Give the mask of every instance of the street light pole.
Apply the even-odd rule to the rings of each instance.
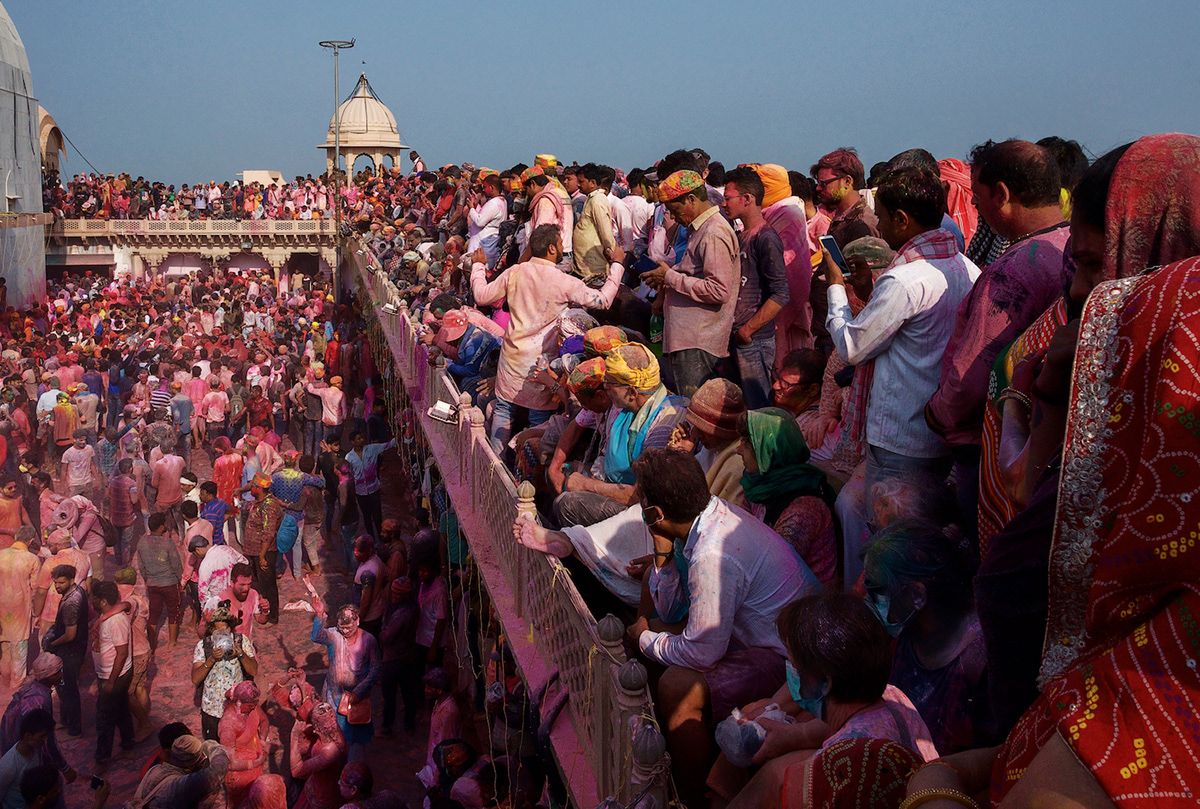
[[[336,257],[333,269],[333,282],[335,303],[341,303],[341,289],[340,266],[342,262],[341,225],[341,203],[338,173],[340,169],[340,97],[338,63],[339,50],[353,48],[355,40],[347,41],[330,40],[318,42],[320,46],[333,51],[335,66],[334,72],[335,102],[334,122],[335,128],[335,159],[333,169],[334,188],[335,236]]]

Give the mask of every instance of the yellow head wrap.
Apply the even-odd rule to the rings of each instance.
[[[661,384],[659,365],[657,359],[647,347],[636,342],[613,349],[604,357],[606,377],[614,383],[632,387],[640,393],[646,394],[654,392]],[[631,358],[640,354],[645,357],[649,364],[644,368],[634,368],[629,365],[626,358]]]

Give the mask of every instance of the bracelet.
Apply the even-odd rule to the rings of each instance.
[[[948,762],[942,759],[935,759],[935,760],[925,763],[913,773],[914,777],[918,773],[927,768],[934,766],[941,766],[947,768],[957,776],[960,774],[956,768]]]
[[[673,557],[675,552],[673,550],[669,552],[654,552],[653,554],[656,558],[660,557],[668,559]]]
[[[1032,400],[1029,395],[1012,387],[1007,387],[1001,391],[996,404],[1002,404],[1008,400],[1016,401],[1028,410],[1032,412]]]
[[[916,792],[908,796],[900,806],[900,809],[914,809],[927,803],[937,800],[946,800],[951,801],[969,809],[979,809],[978,804],[969,796],[965,793],[955,789],[925,789]]]

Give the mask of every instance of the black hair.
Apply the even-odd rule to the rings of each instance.
[[[91,595],[94,600],[107,602],[110,605],[116,605],[120,600],[119,591],[115,582],[109,581],[93,581]]]
[[[165,749],[170,749],[176,739],[186,735],[191,735],[191,732],[187,725],[181,722],[172,722],[162,727],[157,735],[160,748]]]
[[[831,680],[829,697],[844,703],[874,703],[882,697],[887,686],[892,664],[891,641],[882,623],[860,597],[843,592],[827,592],[805,596],[782,608],[776,622],[780,638],[797,668],[815,678]]]
[[[194,519],[198,517],[199,513],[199,509],[196,503],[191,500],[185,500],[180,504],[180,509],[182,516],[188,519]]]
[[[74,581],[77,571],[74,566],[66,564],[61,564],[54,567],[51,572],[53,579],[65,578]]]
[[[755,170],[748,166],[742,166],[731,170],[725,174],[723,185],[733,184],[740,193],[753,195],[758,206],[762,206],[765,195],[765,188],[761,178]]]
[[[50,794],[59,783],[61,777],[56,767],[51,764],[44,764],[29,768],[22,774],[19,787],[22,799],[27,806]]]
[[[1096,160],[1081,175],[1072,194],[1073,216],[1079,216],[1082,222],[1101,231],[1105,230],[1105,212],[1109,189],[1114,171],[1120,159],[1133,144],[1132,142],[1112,150]]]
[[[162,527],[166,524],[166,516],[163,512],[158,512],[150,515],[147,522],[148,528],[152,531],[156,530]]]
[[[665,179],[672,174],[678,171],[692,171],[698,173],[702,172],[699,162],[693,154],[686,150],[677,150],[662,158],[657,167],[657,175],[660,181]]]
[[[906,168],[917,168],[925,170],[936,175],[940,173],[937,161],[930,152],[922,148],[914,148],[902,152],[892,157],[886,164],[888,172]]]
[[[598,165],[593,163],[586,163],[580,170],[577,175],[599,185],[604,180],[604,167]]]
[[[815,195],[814,183],[810,177],[798,172],[787,172],[787,184],[792,186],[792,194],[798,197],[804,202],[811,202]]]
[[[1060,179],[1062,187],[1073,190],[1089,166],[1089,161],[1082,147],[1077,141],[1064,139],[1057,136],[1049,136],[1036,141],[1037,145],[1047,149],[1052,155],[1060,170]]]
[[[529,245],[532,256],[545,259],[551,246],[555,244],[560,236],[559,226],[552,224],[543,224],[534,229],[529,239]]]
[[[901,210],[924,228],[934,228],[939,226],[946,212],[946,191],[938,175],[919,169],[909,168],[887,173],[876,190],[876,202],[893,214]]]
[[[723,164],[718,161],[711,161],[708,166],[708,173],[706,179],[706,183],[711,186],[719,188],[727,183],[727,172]]]
[[[980,183],[991,188],[1003,182],[1015,200],[1025,207],[1043,207],[1058,204],[1061,184],[1059,166],[1048,149],[1026,141],[1011,139],[998,143],[990,140],[973,148],[970,155],[970,162],[973,172]]]
[[[801,384],[821,384],[826,366],[826,358],[823,351],[815,349],[802,348],[793,350],[785,354],[779,364],[780,370],[794,370],[801,378]]]
[[[694,456],[679,450],[665,449],[652,449],[644,452],[633,464],[632,470],[645,499],[650,505],[659,507],[666,518],[674,522],[688,522],[700,515],[709,503],[711,496],[702,467]]]
[[[36,708],[21,716],[19,723],[19,735],[23,736],[40,733],[44,731],[48,733],[54,729],[55,721],[51,713],[44,708]]]

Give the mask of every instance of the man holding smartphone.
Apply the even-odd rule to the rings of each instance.
[[[906,169],[890,174],[877,190],[876,205],[881,235],[898,254],[888,269],[877,278],[866,307],[856,316],[851,313],[842,270],[826,251],[823,265],[829,281],[827,328],[837,351],[846,363],[867,366],[869,399],[855,438],[866,441],[865,514],[873,513],[872,487],[880,479],[925,471],[944,479],[952,464],[948,446],[926,426],[924,407],[939,383],[943,353],[954,328],[958,304],[969,294],[979,269],[958,251],[953,235],[940,227],[945,207],[945,192],[939,177],[919,169]],[[860,538],[846,537],[848,544]]]
[[[744,230],[738,235],[741,277],[734,318],[731,342],[741,378],[741,386],[747,408],[752,410],[769,406],[771,402],[771,372],[774,366],[776,350],[774,320],[790,300],[782,238],[763,218],[761,207],[765,196],[765,187],[758,173],[751,167],[740,167],[727,172],[723,208],[728,217],[742,222]]]

